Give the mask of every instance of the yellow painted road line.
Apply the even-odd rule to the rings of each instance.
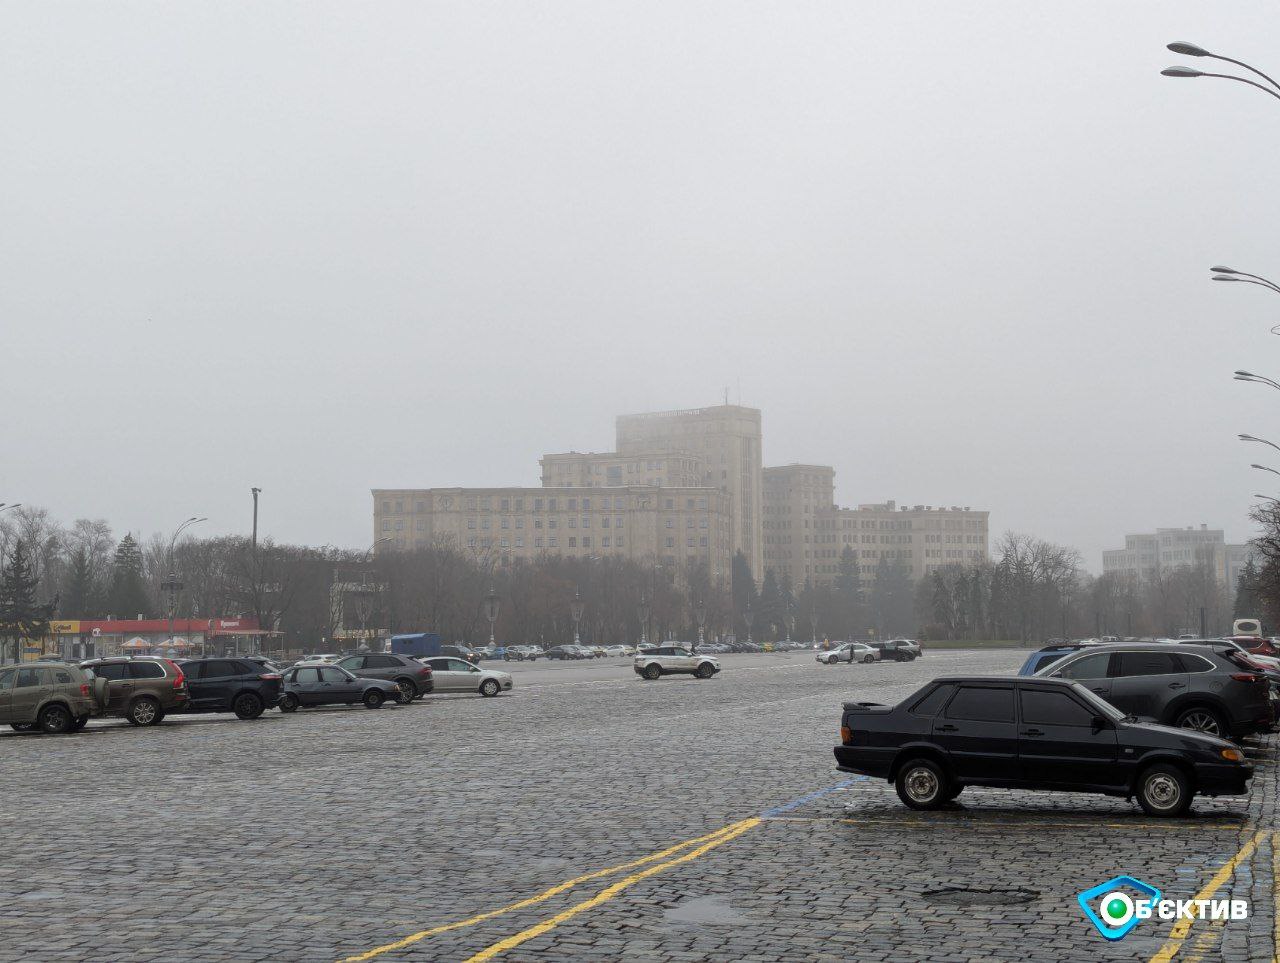
[[[1218,870],[1205,887],[1196,894],[1194,900],[1210,900],[1230,878],[1239,864],[1250,857],[1261,840],[1270,836],[1274,842],[1272,830],[1259,830],[1239,849],[1233,857]],[[1178,919],[1172,928],[1168,939],[1158,952],[1150,959],[1149,963],[1169,963],[1178,953],[1188,937],[1194,921],[1193,919]]]
[[[598,894],[526,929],[489,946],[467,959],[464,963],[483,963],[502,953],[541,935],[579,914],[606,902],[631,886],[651,876],[695,859],[709,851],[739,836],[763,821],[759,818],[750,818],[735,824],[717,837],[675,858],[649,867],[608,886]]]
[[[355,963],[372,959],[382,954],[407,947],[433,935],[474,925],[497,916],[538,904],[583,883],[662,860],[690,847],[715,841],[739,827],[742,823],[735,823],[700,837],[689,839],[662,850],[643,857],[567,880],[531,897],[461,920],[439,925],[410,935],[401,939],[343,959],[339,963]],[[760,820],[747,820],[754,823]]]

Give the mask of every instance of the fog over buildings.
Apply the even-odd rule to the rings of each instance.
[[[0,500],[44,505],[60,518],[107,517],[118,531],[168,531],[189,515],[209,515],[203,534],[248,531],[251,485],[263,488],[262,531],[282,541],[367,545],[370,489],[540,485],[539,457],[566,449],[612,451],[615,414],[740,403],[763,411],[764,465],[832,465],[837,504],[968,505],[989,512],[992,537],[1009,528],[1078,547],[1091,570],[1130,533],[1204,524],[1241,543],[1252,492],[1269,492],[1263,447],[1241,445],[1237,431],[1268,436],[1280,397],[1230,379],[1237,367],[1277,376],[1274,303],[1262,290],[1208,283],[1212,263],[1270,275],[1280,270],[1274,167],[1280,124],[1275,102],[1240,85],[1163,79],[1167,41],[1188,39],[1265,65],[1275,5],[1166,3],[709,4],[705,3],[11,4],[1,33],[0,300],[5,375]]]

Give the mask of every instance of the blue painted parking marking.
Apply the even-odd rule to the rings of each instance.
[[[792,811],[809,802],[832,792],[847,788],[858,782],[868,780],[868,776],[857,776],[843,782],[811,793],[763,812],[761,816],[766,819]]]

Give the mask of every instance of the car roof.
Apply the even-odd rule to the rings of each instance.
[[[1146,651],[1150,650],[1167,651],[1187,651],[1193,653],[1211,647],[1215,647],[1225,651],[1231,648],[1224,642],[1207,640],[1203,642],[1180,641],[1176,642],[1128,642],[1108,643],[1086,647],[1090,654],[1124,651]]]
[[[933,679],[933,683],[1000,683],[1004,684],[1015,683],[1024,683],[1047,684],[1066,686],[1075,685],[1075,680],[1034,676],[982,675],[974,675],[970,676],[943,676]]]

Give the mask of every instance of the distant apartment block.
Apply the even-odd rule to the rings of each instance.
[[[854,552],[860,576],[868,580],[882,559],[906,564],[915,580],[944,565],[974,564],[987,559],[989,552],[989,513],[968,507],[900,506],[893,501],[877,504],[860,504],[856,508],[840,507],[834,503],[834,468],[821,465],[795,464],[764,469],[764,537],[765,567],[787,576],[793,585],[830,583],[838,572],[841,555],[847,546]]]
[[[1208,528],[1204,523],[1197,528],[1162,528],[1153,533],[1127,534],[1124,549],[1104,550],[1103,555],[1103,574],[1116,574],[1147,581],[1180,567],[1207,563],[1224,586],[1234,586],[1251,553],[1248,545],[1226,543],[1224,530]]]
[[[728,577],[732,556],[741,550],[759,580],[770,567],[796,587],[830,582],[838,572],[840,556],[846,546],[857,554],[859,574],[868,579],[882,558],[903,561],[917,579],[941,565],[981,561],[988,553],[988,512],[955,507],[897,506],[893,501],[844,509],[834,504],[834,467],[819,465],[762,466],[761,411],[736,404],[617,417],[615,451],[547,453],[540,460],[542,488],[491,488],[373,489],[373,529],[380,548],[402,549],[425,546],[442,537],[475,553],[492,553],[498,560],[554,554],[588,557],[619,556],[668,564],[706,563],[713,577]]]

